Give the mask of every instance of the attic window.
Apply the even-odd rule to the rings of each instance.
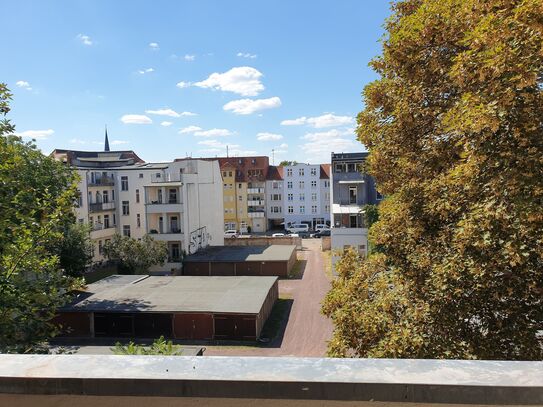
[[[139,178],[143,178],[143,173],[139,173]]]
[[[239,164],[242,164],[242,160],[240,158],[238,161]]]
[[[252,164],[256,164],[256,159],[252,159]]]

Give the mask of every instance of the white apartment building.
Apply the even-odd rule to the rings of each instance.
[[[283,166],[283,208],[285,225],[296,223],[307,223],[312,229],[319,224],[330,224],[330,203],[329,198],[330,191],[329,184],[329,166],[325,164],[322,165],[302,164]]]
[[[171,272],[180,272],[183,253],[192,253],[209,244],[224,245],[223,222],[222,182],[218,162],[188,159],[169,163],[144,163],[133,151],[119,151],[89,152],[65,150],[55,150],[52,154],[55,158],[77,168],[80,178],[78,187],[80,194],[78,205],[75,209],[78,222],[91,224],[91,238],[95,245],[93,262],[103,261],[103,247],[116,232],[138,239],[149,233],[155,240],[165,241],[168,246],[168,261],[161,267],[156,267],[150,271]]]

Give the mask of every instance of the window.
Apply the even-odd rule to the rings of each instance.
[[[376,199],[379,201],[383,199],[383,195],[380,192],[376,191]]]
[[[356,215],[351,214],[350,216],[349,214],[349,227],[352,228],[357,228],[358,226],[358,216]]]
[[[137,228],[140,228],[141,226],[141,218],[140,214],[137,214],[136,217]]]
[[[289,201],[293,201],[293,194],[291,193],[290,192],[287,196],[287,200]]]
[[[180,247],[179,243],[172,243],[171,246],[171,251],[170,253],[172,262],[173,261],[179,261],[180,259]]]
[[[103,242],[104,241],[100,240],[98,242],[98,252],[101,256],[103,253]]]
[[[136,203],[139,203],[140,201],[140,194],[139,189],[136,189]]]
[[[288,182],[287,183],[287,187],[288,189],[292,189],[293,185],[294,184],[290,181]]]
[[[142,179],[143,177],[143,173],[139,173],[139,178]]]
[[[115,192],[113,189],[111,192],[111,199],[113,203],[115,200]]]
[[[317,174],[317,168],[311,168],[311,174],[312,176],[316,176]]]
[[[177,203],[177,189],[175,188],[170,188],[169,191],[169,198],[168,202],[171,204],[173,204]]]
[[[111,215],[114,217],[112,217],[113,221],[113,226],[116,226],[116,214]]]
[[[303,214],[305,213],[305,206],[300,206],[299,209],[300,213]]]
[[[299,181],[299,187],[300,189],[304,189],[305,185],[304,181]]]
[[[354,163],[351,163],[347,164],[347,172],[356,172],[356,165]]]
[[[129,201],[122,201],[122,214],[125,215],[129,215]]]
[[[77,207],[79,207],[83,206],[82,196],[81,195],[81,191],[78,190],[77,193]]]
[[[299,196],[299,200],[301,201],[305,201],[305,195],[304,193],[300,193]]]
[[[316,188],[317,186],[317,181],[311,181],[311,188]]]
[[[223,177],[226,177],[227,176],[227,172],[225,171],[222,172]]]
[[[109,201],[109,193],[106,189],[105,191],[103,191],[102,195],[102,199],[103,203],[108,203]]]
[[[314,204],[311,208],[312,213],[317,213],[317,206],[315,205]]]
[[[330,198],[330,194],[329,192],[325,192],[324,196],[326,201],[328,201]]]
[[[328,188],[330,184],[328,180],[326,180],[324,181],[324,185],[327,189]]]
[[[227,176],[232,177],[232,171],[229,171],[228,175],[229,173],[229,175]]]
[[[325,205],[325,212],[328,213],[330,212],[330,208],[329,205]]]
[[[302,168],[300,169],[299,170],[299,176],[304,176],[304,169]]]
[[[128,177],[126,176],[122,176],[121,179],[121,190],[124,191],[128,191]]]
[[[271,207],[271,212],[274,213],[281,213],[281,207],[276,206],[272,206],[274,207]]]
[[[280,183],[275,181],[273,182],[272,183],[272,188],[275,189],[279,189],[280,187]]]
[[[291,177],[292,175],[292,168],[288,168],[287,171],[287,176]]]
[[[288,206],[288,213],[291,214],[294,212],[293,207],[294,206]]]
[[[78,221],[79,224],[83,224],[84,223],[84,219],[83,218],[79,218]]]
[[[338,173],[344,172],[344,164],[336,164],[335,167],[335,172]]]
[[[110,227],[110,219],[109,215],[105,214],[107,215],[104,215],[104,228],[106,229]]]
[[[241,195],[239,195],[238,198],[239,201],[243,201],[243,196]]]
[[[131,235],[130,229],[130,225],[123,225],[123,236],[125,236],[130,237]]]
[[[359,244],[358,249],[359,254],[364,255],[365,255],[366,246],[364,245],[360,245]]]
[[[312,193],[311,198],[312,201],[317,201],[317,195],[316,193]]]
[[[357,202],[357,187],[355,186],[350,186],[349,189],[349,204],[356,204]]]
[[[240,182],[238,185],[239,190],[240,189],[242,188],[242,184]]]
[[[277,201],[281,200],[281,194],[271,194],[271,200],[273,201]]]

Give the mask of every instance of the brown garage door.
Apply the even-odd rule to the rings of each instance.
[[[174,336],[178,339],[212,339],[213,335],[213,318],[211,314],[174,314]]]
[[[172,337],[172,314],[144,313],[134,315],[134,322],[135,336],[141,338],[158,338],[161,336],[168,338]]]
[[[260,274],[260,262],[241,262],[236,264],[236,275],[239,276],[259,276]]]
[[[214,315],[215,333],[215,339],[249,340],[256,340],[256,318],[253,316],[246,316],[223,314]]]
[[[218,263],[211,263],[211,276],[233,276],[235,275],[234,270],[234,263],[216,262]]]
[[[131,337],[134,335],[133,314],[100,313],[94,313],[94,328],[96,337]]]
[[[91,335],[90,326],[90,313],[74,312],[70,312],[66,313],[61,313],[54,318],[53,323],[60,325],[61,335],[62,336],[83,337]]]
[[[183,275],[194,276],[208,276],[209,274],[209,263],[194,262],[192,263],[185,263],[183,266]]]

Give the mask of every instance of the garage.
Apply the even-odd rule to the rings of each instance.
[[[292,245],[270,245],[268,246],[209,246],[192,255],[185,257],[183,264],[183,275],[189,276],[270,276],[287,277],[294,266],[296,261],[296,246]]]
[[[112,276],[93,284],[88,285],[86,291],[79,294],[72,303],[60,309],[55,321],[63,325],[62,336],[69,336],[111,338],[141,338],[150,339],[162,336],[174,339],[199,340],[236,340],[253,341],[257,340],[264,325],[278,296],[277,277],[233,276],[212,277],[190,276],[143,276]]]

